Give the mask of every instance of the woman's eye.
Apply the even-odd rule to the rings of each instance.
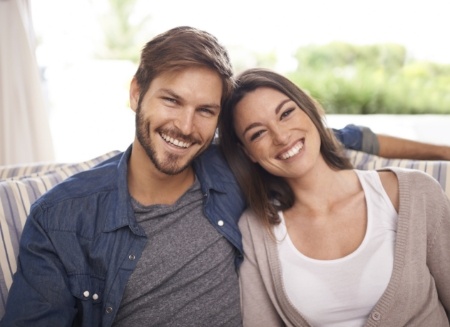
[[[258,131],[255,133],[251,135],[250,140],[251,141],[253,141],[258,138],[262,135],[264,131],[263,130],[259,130],[261,131]]]
[[[290,115],[295,109],[296,108],[292,108],[288,109],[281,114],[280,118],[282,119]]]

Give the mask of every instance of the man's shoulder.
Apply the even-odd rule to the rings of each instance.
[[[197,176],[199,176],[201,182],[211,183],[217,186],[217,183],[236,184],[236,181],[233,174],[228,165],[220,149],[217,145],[213,144],[203,153],[199,157],[195,159],[194,166]]]
[[[117,188],[118,164],[121,156],[115,156],[100,164],[87,170],[75,174],[65,180],[51,189],[39,198],[35,203],[39,205],[44,205],[47,207],[53,206],[60,203],[64,205],[65,201],[84,202],[88,198],[97,194],[111,191]]]

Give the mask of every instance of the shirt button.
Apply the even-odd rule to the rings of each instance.
[[[97,301],[99,297],[98,294],[93,294],[92,299],[93,297],[94,302],[96,299]]]
[[[135,255],[131,254],[130,254],[128,258],[130,258],[128,259],[132,261],[135,260]]]
[[[113,312],[113,308],[109,306],[109,307],[106,308],[106,313],[109,314]]]
[[[87,290],[83,292],[83,296],[86,298],[88,298],[90,294],[89,291],[88,292]]]
[[[378,321],[381,319],[381,314],[378,312],[373,312],[372,315],[371,314],[373,320]]]
[[[219,220],[218,223],[219,226],[223,226],[224,224],[223,220]]]

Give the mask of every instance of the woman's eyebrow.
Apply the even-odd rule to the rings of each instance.
[[[289,99],[286,99],[279,104],[275,109],[275,112],[277,115],[285,103],[289,102],[292,100],[288,98]]]
[[[251,129],[262,125],[261,123],[257,122],[255,122],[246,127],[243,132],[242,134],[243,138],[247,132]],[[292,100],[288,98],[280,102],[275,109],[275,114],[278,114],[283,106],[284,106],[284,104],[291,101]]]

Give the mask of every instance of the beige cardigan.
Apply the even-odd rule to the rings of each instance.
[[[398,176],[400,199],[398,225],[395,248],[393,272],[388,287],[370,314],[365,326],[399,327],[404,326],[449,326],[450,306],[450,201],[436,181],[425,173],[399,168],[390,168]],[[241,296],[244,327],[311,326],[290,303],[284,290],[276,246],[275,242],[251,211],[245,211],[239,222],[243,237],[245,258],[240,270]]]

